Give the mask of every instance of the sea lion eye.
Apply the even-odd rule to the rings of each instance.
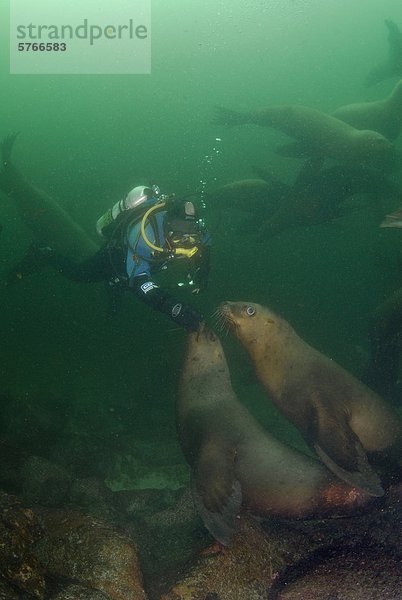
[[[256,310],[252,305],[248,305],[246,308],[246,312],[247,316],[254,316],[256,312]]]

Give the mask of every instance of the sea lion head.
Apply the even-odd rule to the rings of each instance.
[[[262,339],[266,340],[277,332],[289,327],[287,323],[277,315],[269,309],[259,304],[251,302],[234,302],[226,301],[219,306],[218,313],[224,323],[229,326],[240,340],[248,346],[254,345],[258,345]]]
[[[222,346],[219,338],[210,328],[203,323],[198,330],[189,334],[187,340],[186,360],[188,364],[197,369],[198,372],[202,371],[205,372],[217,366],[226,367],[226,362]]]
[[[394,146],[392,142],[388,140],[385,136],[380,133],[376,131],[368,130],[356,130],[355,134],[356,138],[364,148],[365,152],[368,156],[373,156],[374,158],[378,156],[389,155],[393,152]]]

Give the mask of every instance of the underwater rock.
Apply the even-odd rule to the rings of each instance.
[[[22,599],[21,595],[14,590],[6,581],[0,579],[0,600],[22,600]]]
[[[22,485],[24,498],[27,502],[46,506],[55,507],[60,506],[65,499],[71,483],[71,477],[65,469],[52,463],[46,459],[38,456],[31,456],[23,465],[21,474],[23,482]]]
[[[99,591],[82,587],[78,585],[72,584],[66,588],[50,598],[50,600],[109,600],[110,597]]]
[[[182,571],[183,565],[194,559],[197,554],[210,543],[209,535],[202,525],[195,508],[190,489],[186,488],[180,495],[176,502],[172,501],[171,505],[151,514],[145,515],[130,526],[135,531],[134,536],[139,548],[146,590],[150,597],[159,599],[162,592],[169,588],[178,577],[177,573]]]
[[[338,519],[279,520],[275,519],[265,520],[260,525],[252,519],[242,518],[240,533],[234,538],[232,546],[220,553],[210,554],[203,552],[191,563],[188,569],[162,597],[150,594],[151,600],[203,600],[207,598],[223,600],[313,600],[385,600],[396,600],[400,596],[395,592],[402,583],[397,578],[395,565],[402,559],[402,542],[400,534],[400,526],[402,514],[401,486],[391,487],[381,508],[362,515]],[[338,596],[327,590],[327,596],[309,595],[318,579],[314,572],[308,569],[319,562],[325,562],[330,556],[339,556],[342,551],[346,557],[353,558],[355,571],[361,574],[360,582],[349,574],[350,581],[355,581],[355,596],[347,595],[345,590]],[[313,578],[300,595],[278,596],[279,592],[285,593],[284,586],[308,570]],[[372,565],[376,559],[390,579],[386,582],[381,578],[382,585],[374,596],[375,582],[363,565],[365,559]],[[343,577],[342,568],[347,575],[347,562],[340,563],[337,578]],[[357,595],[359,584],[366,590],[366,596]]]
[[[168,593],[162,595],[161,600],[195,600],[207,598],[223,600],[267,600],[267,589],[275,579],[278,573],[286,564],[284,557],[289,553],[302,555],[304,544],[303,536],[296,534],[284,536],[282,530],[274,540],[266,536],[256,521],[245,517],[240,524],[240,531],[235,537],[230,548],[219,551],[219,547],[208,549],[199,555],[190,569],[171,589]]]
[[[56,578],[66,578],[104,593],[111,600],[144,600],[145,596],[136,548],[133,541],[104,521],[83,514],[77,511],[65,511],[59,510],[49,511],[43,510],[38,512],[45,534],[35,547],[35,554],[49,576]]]
[[[399,561],[394,557],[385,555],[382,549],[366,549],[363,544],[355,548],[347,548],[331,549],[327,554],[323,553],[311,556],[308,561],[289,570],[277,583],[278,591],[272,590],[269,596],[269,600],[366,600],[395,600],[400,597],[402,586],[402,574]]]
[[[41,532],[38,521],[32,510],[23,507],[18,499],[5,493],[0,492],[0,576],[16,588],[40,600],[44,598],[45,585],[43,569],[32,551],[32,545],[40,536]],[[13,595],[6,596],[6,600],[13,600]],[[2,588],[7,589],[5,583]],[[0,586],[0,598],[2,592]]]
[[[182,525],[186,523],[193,522],[198,515],[196,510],[190,488],[185,488],[177,499],[175,503],[169,506],[165,509],[159,511],[144,519],[147,524],[154,527],[172,527],[176,525]]]
[[[181,489],[177,490],[172,490],[167,487],[162,489],[142,489],[113,491],[113,500],[116,507],[119,512],[131,518],[136,518],[154,514],[174,504],[177,498],[181,493]]]
[[[114,521],[116,516],[113,506],[114,499],[113,494],[101,480],[93,477],[77,479],[72,483],[69,492],[69,502],[87,514],[110,521]]]

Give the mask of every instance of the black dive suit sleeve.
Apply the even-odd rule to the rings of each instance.
[[[181,302],[171,294],[160,288],[150,279],[149,275],[144,274],[136,277],[130,280],[130,287],[136,296],[154,309],[159,311],[169,316],[171,320],[188,331],[196,331],[203,320],[203,316],[195,309],[189,305]]]

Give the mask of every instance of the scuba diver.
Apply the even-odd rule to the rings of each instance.
[[[118,202],[98,219],[96,226],[98,234],[105,240],[105,244],[91,257],[77,264],[66,257],[53,255],[52,249],[48,249],[50,262],[65,276],[75,281],[107,281],[112,289],[127,289],[133,292],[136,297],[154,309],[166,314],[175,323],[189,331],[197,331],[204,317],[189,304],[183,302],[159,286],[154,280],[155,274],[168,268],[172,262],[182,263],[185,268],[187,284],[192,286],[192,293],[197,294],[206,288],[210,265],[210,236],[192,201],[181,199],[176,199],[174,195],[163,195],[157,186],[145,186],[141,185],[132,189],[125,198]]]

